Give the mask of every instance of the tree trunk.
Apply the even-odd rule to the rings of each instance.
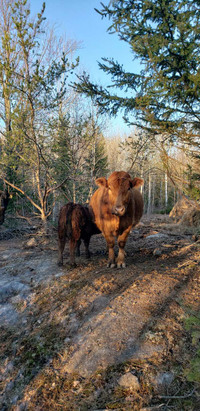
[[[148,188],[148,203],[147,210],[147,214],[150,214],[151,212],[151,192],[152,188],[151,183],[151,173],[149,173],[149,177]]]
[[[73,202],[75,205],[76,201],[76,191],[75,182],[73,182]]]
[[[163,186],[162,177],[161,175],[160,188],[160,197],[159,201],[160,211],[163,207]]]
[[[143,194],[144,189],[144,185],[142,185],[141,184],[140,189],[141,194]],[[143,164],[141,167],[141,177],[143,180]]]
[[[155,200],[155,176],[153,176],[152,189],[152,203],[151,210],[152,214],[154,212]]]
[[[165,172],[165,209],[167,209],[168,201],[168,183],[167,172]]]
[[[41,211],[42,228],[42,233],[45,235],[49,234],[48,233],[47,216],[44,210]]]

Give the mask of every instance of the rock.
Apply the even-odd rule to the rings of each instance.
[[[12,372],[14,368],[14,365],[12,361],[8,362],[8,363],[6,367],[6,372]]]
[[[120,377],[119,382],[118,380],[119,385],[126,388],[130,388],[136,391],[140,389],[139,379],[130,372],[129,372]]]
[[[156,234],[154,234],[146,236],[147,241],[148,240],[153,239],[157,240],[169,238],[168,237],[166,234],[158,233]]]
[[[161,255],[162,255],[162,251],[160,249],[156,248],[155,250],[154,248],[153,255],[157,257]]]

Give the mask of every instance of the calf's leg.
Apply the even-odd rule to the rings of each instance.
[[[69,242],[70,256],[70,265],[71,267],[75,267],[76,266],[75,261],[75,252],[77,244],[77,241],[72,238],[72,240],[71,238]]]
[[[63,265],[63,253],[66,241],[66,237],[64,236],[59,236],[58,239],[58,265],[61,266]]]
[[[90,237],[88,238],[86,238],[84,239],[85,253],[86,258],[89,259],[90,258],[89,245],[90,241]]]
[[[81,240],[80,238],[77,242],[76,249],[76,256],[79,257],[80,257],[80,252]]]

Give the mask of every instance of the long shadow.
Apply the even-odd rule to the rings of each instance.
[[[176,298],[178,298],[178,294],[185,288],[186,288],[188,283],[195,274],[194,270],[192,275],[189,274],[185,277],[180,279],[169,294],[168,294],[161,304],[160,300],[152,310],[149,320],[144,324],[137,336],[137,342],[135,342],[135,346],[134,351],[132,346],[128,346],[126,350],[117,355],[115,359],[117,362],[121,362],[123,360],[130,358],[130,353],[134,352],[134,356],[139,350],[140,344],[146,332],[152,325],[156,323],[157,319],[160,321],[161,317],[164,316],[168,309],[171,302]],[[131,276],[127,279],[126,277],[126,282],[118,291],[113,294],[109,300],[108,304],[106,303],[98,310],[92,311],[88,311],[80,325],[80,329],[83,328],[84,324],[93,318],[97,316],[110,305],[110,303],[132,286],[135,281],[142,275],[140,274],[133,276],[135,277]],[[170,260],[177,263],[177,256]],[[97,322],[96,327],[100,326]],[[81,358],[78,362],[81,364]],[[147,274],[151,274],[152,270]]]
[[[150,253],[145,254],[141,251],[133,257],[128,257],[127,260],[128,263],[126,271],[126,275],[123,280],[120,276],[122,271],[117,269],[108,269],[105,267],[97,268],[96,275],[94,278],[94,268],[90,269],[86,274],[86,278],[81,280],[83,281],[82,285],[87,285],[95,279],[99,278],[105,274],[108,281],[113,278],[118,284],[116,291],[110,292],[109,290],[103,292],[103,295],[109,297],[109,303],[113,300],[121,295],[139,279],[144,277],[144,273],[141,268],[145,262],[152,263],[150,264],[155,266],[149,270],[147,274],[151,274],[155,270],[159,270],[164,275],[166,269],[161,267],[160,260],[155,257]],[[187,258],[187,254],[182,255],[178,256],[171,256],[167,253],[166,255],[168,264],[175,267],[182,262]],[[84,322],[88,322],[88,316],[91,318],[99,314],[107,305],[105,299],[105,305],[94,311],[94,308],[89,306],[87,312],[88,313],[84,312],[84,319],[81,324],[83,326]],[[102,256],[97,259],[102,260],[106,265],[105,257]],[[94,258],[93,262],[97,260]]]
[[[54,322],[50,320],[50,313],[38,327],[37,321],[32,319],[28,327],[22,331],[19,337],[20,342],[18,351],[17,352],[18,358],[15,363],[16,370],[19,369],[18,374],[16,371],[13,383],[17,386],[22,384],[19,377],[20,367],[20,357],[22,360],[24,355],[29,367],[29,374],[25,375],[25,382],[26,386],[24,390],[37,375],[48,366],[49,357],[54,357],[60,354],[66,345],[64,341],[66,334],[66,330],[63,331],[63,325]],[[79,329],[83,328],[84,324],[90,319],[97,316],[109,306],[110,302],[114,300],[132,286],[142,275],[142,271],[135,273],[135,266],[132,272],[131,268],[134,263],[134,257],[131,266],[127,267],[129,271],[123,283],[120,279],[118,288],[110,293],[110,291],[103,293],[109,298],[97,309],[88,307],[88,311],[84,311],[84,315],[79,324]],[[170,304],[174,299],[187,285],[192,276],[189,273],[186,278],[181,278],[170,293],[163,302],[161,307],[159,302],[152,311],[149,320],[143,326],[138,335],[136,352],[139,348],[145,333],[152,324],[152,321],[155,325],[159,313],[159,318],[165,314]],[[80,278],[76,280],[81,282],[76,288],[73,303],[74,308],[79,295],[83,290],[84,286],[89,285],[95,280],[103,275],[112,278],[115,273],[115,279],[118,279],[118,273],[117,269],[110,272],[108,268],[100,267],[94,276],[94,266],[90,270],[79,274]],[[40,327],[40,336],[43,338],[48,335],[51,327],[55,327],[55,331],[47,345],[44,344],[43,348],[38,348],[37,339],[37,332]],[[119,362],[126,357],[129,358],[130,354],[130,347],[127,346],[125,350],[115,357],[115,361]],[[182,255],[177,260],[177,256],[168,256],[168,261],[176,267],[180,261],[184,261],[187,255]],[[9,402],[9,392],[6,393],[2,410],[7,410],[11,406]],[[155,257],[144,256],[141,251],[141,264],[150,259],[154,261]],[[74,291],[74,282],[68,286],[69,293]],[[16,339],[16,335],[11,334],[10,339],[14,343]],[[29,358],[28,354],[32,349],[34,356]],[[157,260],[154,265],[161,271]],[[76,335],[77,330],[71,333],[71,338]],[[56,340],[60,342],[56,349]],[[21,399],[23,396],[23,389],[20,394]],[[137,261],[137,269],[140,265],[140,262]],[[149,275],[153,272],[154,268],[149,271]],[[32,337],[34,343],[30,343]],[[9,355],[12,353],[8,351],[7,354]],[[101,258],[104,259],[103,255]],[[8,405],[6,403],[7,399]]]

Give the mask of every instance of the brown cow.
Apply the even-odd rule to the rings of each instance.
[[[58,265],[63,265],[63,253],[65,245],[67,239],[69,240],[70,254],[70,265],[75,267],[75,251],[77,248],[77,254],[80,255],[80,249],[81,239],[83,239],[85,247],[86,257],[89,258],[90,256],[89,249],[89,245],[90,239],[92,235],[100,233],[93,221],[94,217],[92,215],[92,208],[78,204],[75,204],[70,202],[61,208],[59,216],[58,227],[58,236],[59,254]]]
[[[117,267],[125,268],[124,256],[125,254],[124,249],[128,235],[132,227],[134,227],[139,221],[143,213],[143,199],[141,193],[136,189],[143,184],[143,180],[139,178],[134,178],[133,181],[127,172],[121,171],[120,172],[114,171],[107,180],[103,177],[97,179],[96,183],[99,187],[92,197],[91,196],[90,204],[93,210],[95,224],[102,232],[106,240],[109,252],[108,267],[115,267],[115,259],[114,252],[115,236],[117,238],[119,249],[117,260]]]

